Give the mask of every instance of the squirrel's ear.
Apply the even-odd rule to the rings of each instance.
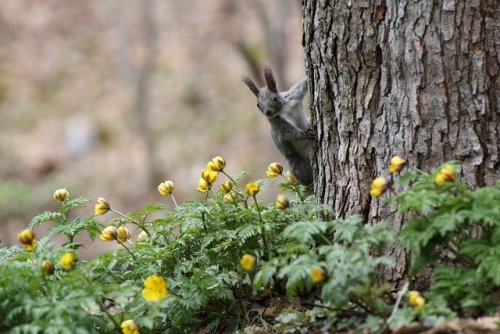
[[[259,92],[259,90],[252,80],[249,78],[245,76],[242,76],[241,79],[250,89],[255,95],[256,96],[258,96]]]
[[[278,94],[276,82],[273,75],[271,68],[267,67],[264,70],[264,77],[267,84],[268,89],[273,92]]]

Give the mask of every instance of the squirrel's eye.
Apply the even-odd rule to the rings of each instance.
[[[260,110],[260,105],[261,104],[257,103],[257,106]]]
[[[274,96],[273,99],[273,101],[276,101],[274,102],[278,101],[278,97]]]

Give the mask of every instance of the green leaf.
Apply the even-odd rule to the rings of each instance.
[[[89,201],[87,198],[83,197],[79,197],[77,198],[71,199],[62,203],[59,208],[59,212],[66,214],[68,211],[76,208],[85,207],[86,205]]]
[[[28,226],[30,227],[28,228],[34,228],[40,225],[45,222],[50,221],[54,221],[59,223],[63,223],[65,222],[63,214],[62,214],[58,212],[52,212],[46,211],[41,214],[38,215],[33,218]]]

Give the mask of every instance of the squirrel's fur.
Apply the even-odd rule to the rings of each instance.
[[[257,98],[257,107],[267,118],[270,124],[270,130],[272,139],[275,146],[286,160],[292,173],[301,184],[308,185],[312,183],[312,172],[309,155],[311,144],[309,136],[309,123],[305,116],[302,104],[302,100],[307,92],[307,78],[302,79],[285,92],[278,92],[274,77],[270,68],[265,68],[264,75],[267,86],[260,89],[256,86],[252,80],[245,76],[242,77],[242,81],[247,85]]]

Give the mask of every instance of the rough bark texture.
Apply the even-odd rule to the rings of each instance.
[[[406,157],[409,167],[429,170],[448,160],[459,160],[462,164],[461,180],[472,186],[493,185],[500,177],[500,2],[496,0],[389,0],[385,1],[303,0],[304,43],[307,73],[310,81],[312,123],[317,132],[313,161],[315,192],[318,202],[332,204],[338,218],[361,212],[370,223],[386,217],[395,209],[382,205],[382,200],[370,198],[368,194],[370,181],[377,175],[388,176],[387,163],[393,155]],[[407,255],[400,249],[394,247],[387,251],[397,258],[398,264],[387,278],[397,283],[404,277],[407,265]],[[394,222],[394,229],[399,230],[401,222]]]

